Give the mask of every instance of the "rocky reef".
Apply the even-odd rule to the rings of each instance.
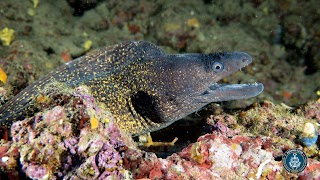
[[[68,89],[62,84],[50,84],[36,100],[39,112],[33,116],[14,123],[10,132],[0,130],[2,138],[0,145],[0,179],[160,179],[224,179],[228,177],[240,179],[296,179],[320,179],[319,135],[320,113],[320,41],[319,4],[318,0],[301,1],[260,1],[217,0],[169,1],[124,0],[120,2],[113,0],[70,0],[64,1],[22,0],[0,0],[0,106],[26,87],[55,68],[80,56],[91,50],[129,40],[145,40],[155,43],[168,53],[207,53],[225,51],[244,51],[253,56],[254,63],[233,76],[223,79],[222,83],[262,82],[265,86],[265,91],[260,96],[242,101],[235,101],[209,105],[195,115],[201,114],[201,123],[191,124],[196,121],[180,121],[163,130],[153,133],[152,137],[157,141],[170,141],[177,136],[179,140],[173,146],[154,148],[137,147],[131,136],[119,129],[113,120],[112,113],[90,95],[90,89],[83,87]],[[308,157],[308,165],[302,173],[290,174],[283,168],[281,160],[283,153],[292,148],[302,149]]]
[[[111,113],[106,109],[90,95],[90,89],[84,85],[74,89],[66,88],[62,83],[54,83],[48,85],[43,91],[37,101],[40,111],[32,117],[13,123],[11,130],[11,136],[9,140],[2,139],[0,145],[0,158],[1,176],[10,179],[22,178],[41,179],[144,179],[223,179],[227,178],[268,179],[290,178],[313,179],[320,178],[319,144],[315,143],[310,146],[306,146],[299,140],[304,131],[304,122],[320,124],[319,100],[297,110],[293,113],[283,107],[267,102],[253,106],[247,110],[232,114],[224,114],[209,118],[208,123],[211,128],[210,133],[200,136],[196,142],[190,144],[181,151],[164,158],[159,158],[154,152],[147,152],[139,149],[136,144],[128,134],[117,127]],[[292,174],[283,169],[281,155],[290,148],[299,148],[304,150],[309,158],[307,167],[301,174]],[[271,121],[268,125],[265,121]]]
[[[0,156],[2,160],[1,166],[2,172],[6,172],[7,176],[11,177],[18,174],[14,170],[19,165],[29,178],[36,179],[54,179],[63,177],[73,179],[97,179],[114,178],[119,179],[123,178],[128,171],[124,170],[122,156],[121,156],[124,146],[128,147],[135,146],[130,136],[120,130],[114,122],[111,114],[95,103],[93,98],[86,87],[79,87],[73,90],[60,90],[65,93],[45,93],[47,89],[44,89],[43,98],[49,100],[37,102],[42,107],[53,107],[38,113],[34,116],[14,123],[11,128],[11,141],[6,142],[2,139]],[[59,89],[65,86],[59,84],[50,84],[48,88],[52,89],[54,88]]]

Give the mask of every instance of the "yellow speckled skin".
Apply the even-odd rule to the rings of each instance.
[[[221,92],[215,87],[215,91],[210,90],[210,86],[222,78],[236,71],[251,62],[251,57],[244,53],[214,53],[206,55],[202,54],[184,54],[170,55],[166,54],[155,45],[147,42],[139,41],[135,42],[127,42],[114,46],[99,49],[66,64],[60,67],[42,79],[29,86],[0,108],[1,125],[7,127],[17,120],[22,120],[24,117],[33,115],[32,105],[39,93],[46,84],[53,82],[63,82],[72,87],[76,87],[82,84],[89,86],[93,95],[97,101],[104,102],[106,106],[113,114],[117,122],[120,127],[133,135],[149,132],[165,127],[175,121],[197,110],[210,102],[233,99],[237,99],[257,95],[257,91],[255,94],[241,93],[236,97],[226,98],[227,95]]]

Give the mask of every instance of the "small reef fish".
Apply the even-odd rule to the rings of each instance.
[[[117,45],[99,49],[85,55],[67,63],[50,73],[45,77],[35,82],[23,90],[0,108],[0,126],[9,128],[13,122],[34,115],[36,109],[35,104],[35,98],[39,96],[42,89],[48,84],[52,82],[61,82],[70,87],[76,87],[83,84],[91,88],[91,92],[97,101],[103,102],[113,115],[119,127],[135,136],[141,134],[157,130],[165,127],[176,121],[198,110],[209,103],[214,102],[234,100],[248,98],[256,96],[262,92],[264,88],[263,84],[259,83],[245,84],[218,84],[217,82],[222,79],[239,70],[252,62],[252,57],[246,53],[242,52],[230,52],[203,54],[192,53],[188,54],[167,54],[157,46],[151,43],[143,41],[134,41],[130,42],[125,42]]]

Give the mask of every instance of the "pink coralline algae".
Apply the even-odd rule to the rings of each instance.
[[[297,174],[291,174],[284,170],[281,161],[276,161],[273,155],[272,146],[264,145],[268,142],[265,137],[253,137],[236,135],[231,139],[220,133],[214,133],[212,134],[207,134],[198,138],[197,142],[191,144],[180,152],[172,155],[165,159],[157,158],[153,153],[131,150],[127,150],[124,156],[124,164],[126,168],[133,172],[133,177],[140,179],[144,178],[153,179],[241,179],[286,179],[290,178],[311,179],[315,179],[319,178],[318,168],[320,167],[320,162],[310,158],[307,168],[303,173]],[[268,147],[265,149],[262,147]]]
[[[318,100],[314,102],[308,103],[308,105],[304,107],[304,109],[302,110],[306,118],[312,118],[316,119],[319,124],[320,122],[320,99],[318,99]]]
[[[0,155],[4,163],[0,165],[8,172],[7,176],[9,177],[10,169],[15,169],[16,163],[10,167],[9,161],[16,160],[18,156],[23,169],[29,178],[36,179],[55,179],[59,178],[82,179],[106,179],[111,178],[120,179],[124,177],[126,172],[122,165],[122,160],[119,148],[125,145],[133,144],[130,138],[126,137],[126,134],[121,131],[113,121],[113,117],[106,111],[101,110],[94,102],[92,96],[86,92],[86,88],[77,88],[64,106],[58,105],[47,111],[38,113],[33,117],[13,123],[11,130],[12,142],[2,143],[0,147],[2,151]],[[80,112],[79,109],[84,108],[85,111],[80,113],[86,113],[90,116],[95,116],[100,122],[98,128],[91,129],[88,121],[80,130],[79,125],[81,120],[76,118]]]
[[[44,94],[45,98],[52,99],[47,102],[41,101],[43,109],[33,117],[13,123],[11,130],[11,141],[0,140],[0,176],[12,179],[16,179],[22,176],[20,168],[24,171],[27,177],[34,179],[175,179],[286,179],[294,178],[305,179],[319,179],[320,161],[316,158],[309,158],[307,168],[299,174],[291,174],[283,168],[281,158],[282,153],[291,148],[303,148],[293,142],[295,138],[285,134],[286,131],[299,132],[294,130],[303,125],[305,119],[297,115],[290,115],[271,103],[266,102],[259,108],[253,108],[235,115],[224,114],[209,118],[208,122],[212,128],[212,132],[199,137],[195,143],[190,144],[180,152],[175,153],[165,159],[156,157],[155,153],[143,151],[137,148],[130,135],[119,129],[110,113],[96,102],[90,94],[87,87],[82,86],[73,90],[62,92],[65,94]],[[317,120],[318,115],[317,104],[313,103],[297,114],[304,114],[309,116],[309,120]],[[306,152],[316,157],[317,149],[310,148]],[[249,133],[243,130],[250,125],[255,129]],[[91,118],[97,119],[96,126],[92,126]],[[272,123],[266,124],[267,119],[273,119]],[[269,134],[274,131],[278,132],[274,135]],[[290,122],[298,122],[303,124],[294,124]],[[267,131],[262,130],[267,126]],[[256,125],[252,124],[255,119]],[[261,128],[258,124],[265,126]],[[237,124],[241,121],[242,125]]]
[[[262,141],[260,138],[251,138],[244,136],[237,136],[231,139],[221,134],[207,134],[199,138],[197,142],[190,145],[179,153],[172,155],[166,159],[159,159],[154,156],[146,154],[144,159],[138,158],[136,154],[135,154],[133,159],[137,159],[139,166],[135,166],[138,170],[132,171],[138,173],[134,175],[138,178],[163,179],[223,179],[227,178],[231,179],[248,178],[259,178],[274,177],[278,174],[280,175],[282,167],[280,163],[274,160],[271,152],[261,149]],[[126,155],[125,159],[131,159],[133,155],[127,154]],[[141,153],[138,157],[142,157]],[[125,165],[127,165],[125,160]]]

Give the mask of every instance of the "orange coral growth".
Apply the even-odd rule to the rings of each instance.
[[[5,73],[1,67],[0,68],[0,81],[3,81],[1,82],[6,83],[7,77],[6,73]]]

